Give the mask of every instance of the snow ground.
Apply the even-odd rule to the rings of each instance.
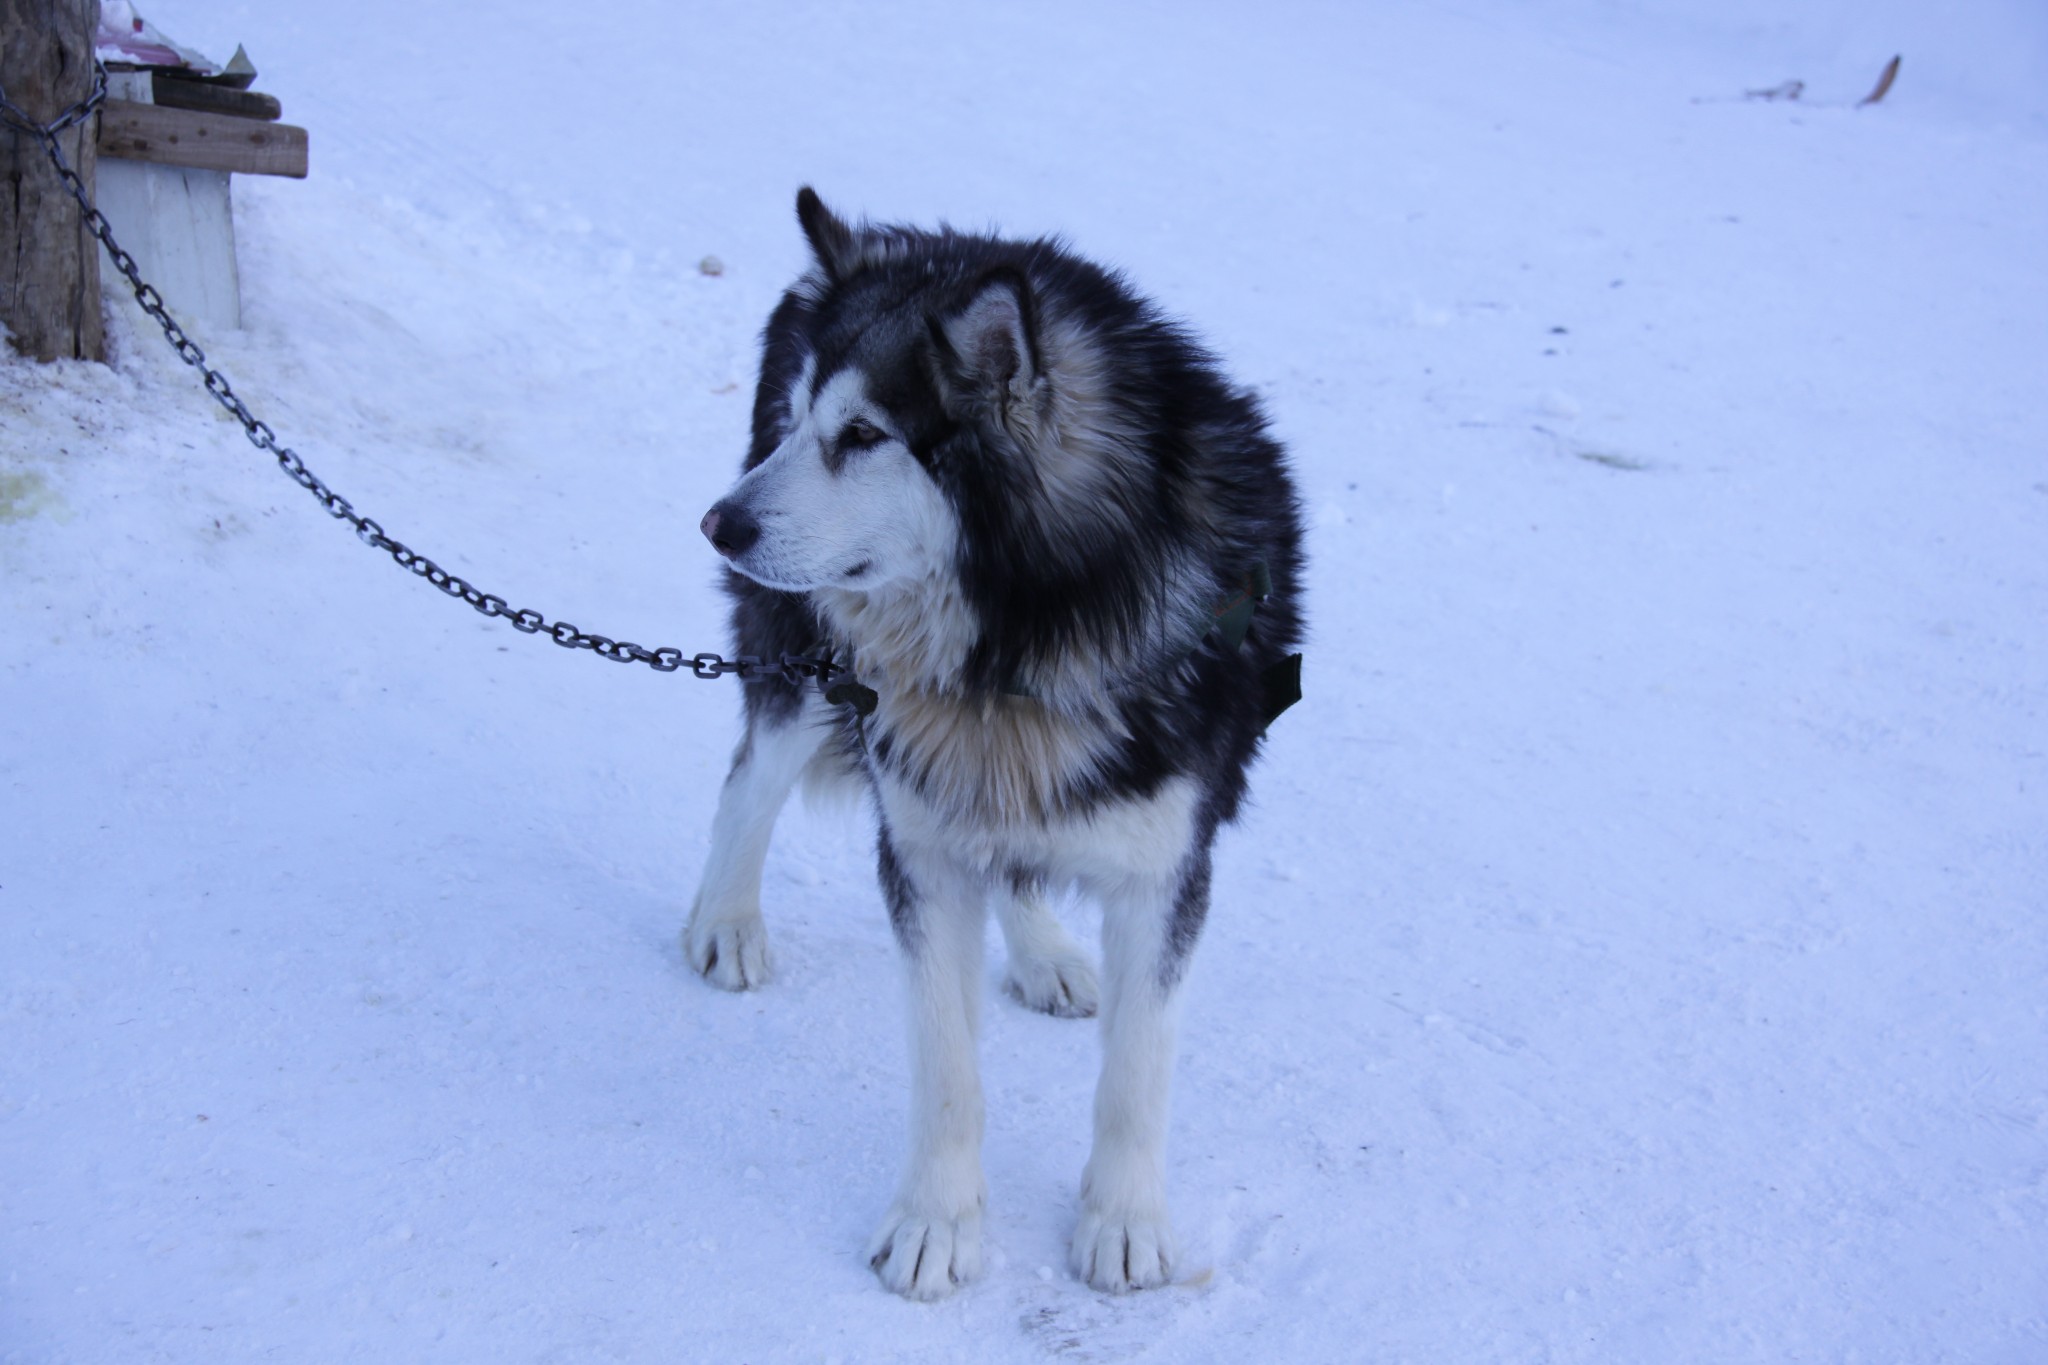
[[[205,51],[244,42],[315,146],[312,180],[238,187],[248,331],[201,341],[289,444],[388,530],[510,599],[642,643],[718,648],[721,614],[695,523],[737,464],[757,326],[801,257],[789,200],[806,180],[842,209],[1066,234],[1192,320],[1266,398],[1295,455],[1314,524],[1308,700],[1276,728],[1250,817],[1219,848],[1216,913],[1192,980],[1171,1173],[1194,1285],[1109,1301],[1064,1270],[1096,1047],[1092,1029],[989,1002],[988,1275],[936,1308],[883,1294],[859,1254],[894,1182],[906,1078],[894,965],[860,821],[791,809],[768,871],[780,979],[743,999],[706,989],[675,949],[737,715],[732,689],[571,657],[440,601],[357,545],[254,453],[151,337],[120,325],[115,366],[0,366],[0,1361],[716,1361],[2037,1362],[2048,1358],[2048,421],[2040,376],[2048,347],[2048,22],[2035,5],[1508,3],[1239,7],[563,6],[267,5],[162,1],[149,17]],[[1906,64],[1884,105],[1850,109],[1894,51]],[[1792,77],[1808,82],[1797,106],[1740,98]]]

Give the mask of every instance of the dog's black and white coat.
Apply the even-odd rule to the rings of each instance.
[[[906,1174],[872,1248],[872,1263],[888,1287],[920,1299],[943,1295],[979,1270],[983,1109],[975,1051],[985,914],[993,896],[1009,953],[1008,989],[1052,1014],[1102,1014],[1105,1053],[1072,1263],[1097,1288],[1121,1290],[1167,1283],[1176,1261],[1164,1188],[1164,1149],[1180,980],[1208,909],[1212,836],[1237,813],[1270,707],[1271,679],[1299,638],[1300,516],[1282,455],[1252,398],[1225,380],[1213,358],[1112,274],[1049,242],[845,223],[805,188],[796,207],[816,263],[784,296],[768,322],[745,472],[701,527],[725,559],[740,652],[770,657],[829,648],[877,697],[868,716],[778,680],[747,685],[746,730],[716,813],[710,857],[683,940],[690,963],[718,986],[747,990],[771,967],[759,904],[762,867],[775,816],[798,780],[857,775],[879,808],[879,880],[908,970],[914,1043],[913,1141]],[[1047,890],[1069,886],[1101,901],[1102,980],[1047,906]],[[1211,625],[1267,575],[1271,586],[1240,642]]]

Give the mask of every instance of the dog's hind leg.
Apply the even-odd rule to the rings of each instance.
[[[1169,879],[1113,883],[1104,894],[1103,1064],[1095,1100],[1093,1148],[1083,1177],[1082,1211],[1071,1248],[1074,1271],[1098,1290],[1117,1292],[1163,1285],[1173,1277],[1177,1253],[1165,1192],[1165,1148],[1184,964],[1207,907],[1210,862],[1205,838],[1190,849],[1184,865]]]
[[[1097,1011],[1099,988],[1095,969],[1084,949],[1068,933],[1049,906],[1041,889],[1019,879],[997,897],[997,914],[1007,949],[1008,965],[1003,988],[1029,1008],[1060,1017],[1092,1017]]]
[[[758,987],[769,977],[772,962],[760,907],[762,872],[774,824],[794,785],[825,740],[827,730],[801,711],[786,716],[751,720],[722,789],[713,824],[710,853],[682,939],[683,952],[691,966],[713,984],[736,992]]]
[[[981,1164],[984,1115],[976,1046],[987,892],[976,878],[942,859],[896,850],[886,827],[878,844],[880,881],[908,972],[913,1064],[911,1153],[897,1196],[869,1247],[870,1264],[888,1288],[913,1299],[936,1299],[980,1273],[980,1229],[986,1193]]]

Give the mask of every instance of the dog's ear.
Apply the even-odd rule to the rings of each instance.
[[[818,262],[830,283],[840,283],[851,273],[858,257],[858,240],[855,231],[826,207],[813,188],[807,185],[799,189],[796,200],[796,210],[799,222]]]
[[[950,312],[927,319],[942,387],[948,399],[993,405],[1007,422],[1016,414],[1020,404],[1037,386],[1042,369],[1038,343],[1038,310],[1035,296],[1026,274],[1012,265],[991,268],[968,292],[964,302]]]

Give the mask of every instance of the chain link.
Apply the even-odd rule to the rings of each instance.
[[[829,699],[867,714],[874,705],[874,693],[852,682],[849,669],[829,656],[783,654],[775,661],[749,655],[727,660],[712,652],[686,656],[676,647],[651,648],[582,631],[566,621],[551,622],[538,611],[512,608],[501,596],[488,594],[387,534],[377,522],[356,512],[349,500],[329,488],[239,397],[222,371],[208,365],[203,351],[170,316],[158,291],[143,280],[136,262],[115,240],[108,222],[64,154],[57,135],[89,118],[106,99],[106,69],[96,62],[93,91],[49,123],[37,123],[0,91],[0,122],[40,142],[67,192],[78,202],[85,228],[105,248],[113,266],[127,281],[141,310],[157,323],[178,358],[201,373],[205,390],[241,425],[252,445],[273,457],[284,474],[315,497],[331,516],[348,524],[367,547],[386,552],[397,565],[490,618],[502,618],[522,634],[546,636],[562,647],[589,651],[617,663],[642,663],[661,673],[677,673],[687,664],[693,676],[710,679],[733,674],[744,680],[778,678],[794,686],[815,681]]]

